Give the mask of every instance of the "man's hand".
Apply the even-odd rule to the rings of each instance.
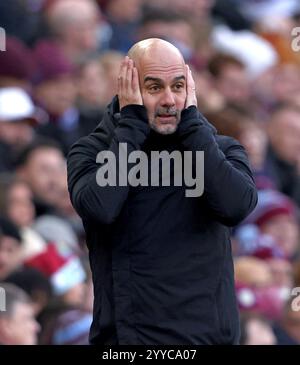
[[[195,85],[194,79],[193,79],[191,71],[188,65],[186,65],[186,72],[187,84],[186,82],[187,90],[186,104],[185,107],[187,108],[192,105],[197,106],[197,101]]]
[[[133,61],[127,55],[123,61],[122,61],[118,78],[118,95],[120,107],[120,111],[126,105],[134,104],[143,105],[143,102],[140,90],[139,83],[138,72],[136,67],[134,67]]]

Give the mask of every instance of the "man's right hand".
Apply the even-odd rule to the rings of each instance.
[[[132,104],[143,105],[143,102],[140,90],[139,83],[138,73],[137,69],[134,65],[132,61],[127,55],[123,61],[122,61],[118,78],[118,94],[120,109],[121,110],[124,106]]]

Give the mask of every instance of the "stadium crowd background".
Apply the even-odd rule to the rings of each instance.
[[[0,26],[6,31],[6,50],[0,53],[0,285],[6,291],[6,311],[0,310],[0,344],[86,344],[92,316],[93,291],[83,228],[69,201],[66,177],[66,158],[69,148],[78,138],[91,132],[100,121],[105,107],[116,93],[116,81],[120,62],[130,47],[138,40],[151,37],[164,38],[178,47],[191,67],[196,81],[199,108],[220,133],[232,136],[241,142],[247,150],[259,192],[259,202],[254,212],[239,227],[235,227],[232,232],[237,297],[241,313],[241,344],[300,344],[300,281],[300,232],[299,217],[300,195],[300,53],[294,28],[300,27],[300,4],[296,0],[10,0],[0,2]]]

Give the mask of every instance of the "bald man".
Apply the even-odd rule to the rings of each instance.
[[[73,145],[68,157],[68,181],[71,201],[83,221],[86,232],[95,292],[94,318],[90,333],[91,344],[142,344],[146,345],[169,344],[175,345],[194,344],[237,344],[239,337],[239,322],[234,290],[233,268],[230,241],[230,227],[244,219],[256,205],[257,195],[244,149],[232,138],[217,135],[215,129],[209,124],[198,110],[193,77],[180,52],[171,44],[159,39],[146,39],[134,45],[121,65],[118,80],[118,94],[113,100],[96,130]],[[191,188],[190,181],[197,185],[202,179],[203,189],[195,193]],[[204,175],[198,173],[204,165]],[[184,170],[184,180],[179,178]],[[155,160],[158,154],[162,159]],[[194,180],[188,174],[196,176]],[[152,180],[158,174],[159,178]]]

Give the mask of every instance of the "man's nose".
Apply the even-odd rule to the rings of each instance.
[[[173,106],[175,105],[175,101],[174,94],[170,88],[166,88],[164,91],[161,101],[162,106]]]

